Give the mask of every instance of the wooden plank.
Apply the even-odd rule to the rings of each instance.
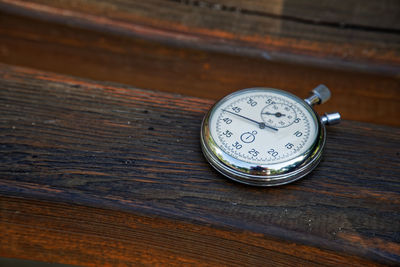
[[[400,126],[398,118],[400,111],[400,77],[359,72],[274,62],[258,58],[167,45],[135,38],[88,30],[1,13],[0,18],[0,61],[16,65],[20,65],[99,80],[125,83],[141,88],[153,89],[190,95],[204,98],[217,99],[235,90],[249,87],[264,86],[284,89],[303,97],[307,96],[310,89],[321,83],[326,84],[333,92],[333,99],[318,108],[321,113],[339,110],[345,119]]]
[[[336,25],[344,28],[352,26],[359,29],[392,30],[400,30],[400,23],[397,16],[400,14],[400,7],[398,2],[394,0],[375,1],[367,1],[351,0],[339,3],[327,0],[316,1],[302,0],[279,0],[263,1],[251,0],[247,1],[237,0],[220,0],[219,3],[228,6],[237,6],[242,10],[256,10],[270,15],[281,16],[282,19],[295,20],[317,24],[329,25],[333,26]],[[380,16],[377,14],[386,14],[386,16]]]
[[[78,25],[82,27],[106,30],[116,33],[122,33],[148,39],[172,42],[211,49],[240,52],[274,60],[288,60],[292,62],[306,62],[318,64],[333,64],[344,67],[390,72],[395,75],[399,74],[400,56],[400,23],[397,18],[400,12],[400,6],[397,0],[372,0],[367,4],[363,1],[347,1],[339,5],[325,1],[291,1],[275,0],[270,3],[254,1],[225,1],[213,2],[201,1],[155,0],[134,2],[126,0],[118,1],[62,0],[58,1],[44,0],[29,1],[21,0],[0,0],[1,8],[15,13],[45,18],[49,20]]]
[[[319,167],[304,179],[283,187],[262,189],[242,185],[229,181],[214,171],[203,158],[199,143],[200,121],[213,101],[198,98],[138,89],[116,84],[96,82],[0,64],[0,234],[0,257],[17,257],[84,265],[136,263],[145,264],[261,265],[267,263],[278,265],[359,265],[400,264],[400,183],[399,128],[347,121],[335,127],[329,128],[326,152]]]
[[[282,266],[336,266],[342,264],[357,266],[381,266],[376,262],[372,263],[366,259],[318,248],[260,235],[254,232],[233,230],[229,227],[212,227],[203,222],[195,224],[177,220],[148,216],[91,207],[12,197],[0,198],[2,217],[0,228],[3,232],[0,254],[13,257],[88,266],[111,265],[158,265],[234,266],[263,266],[267,265]]]

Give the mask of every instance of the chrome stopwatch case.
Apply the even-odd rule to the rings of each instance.
[[[203,120],[201,130],[201,144],[204,155],[211,165],[218,171],[229,178],[242,183],[259,186],[275,186],[290,183],[303,177],[312,171],[319,164],[324,147],[326,136],[325,125],[335,124],[340,121],[340,113],[334,113],[326,114],[321,117],[313,110],[312,105],[323,103],[329,99],[331,94],[328,88],[324,85],[320,85],[312,91],[311,97],[303,100],[292,94],[281,90],[269,88],[253,88],[237,91],[225,97],[216,103],[207,113]]]

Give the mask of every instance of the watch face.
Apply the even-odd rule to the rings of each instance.
[[[280,90],[263,88],[255,88],[238,91],[224,98],[213,107],[209,116],[209,132],[216,146],[222,151],[238,161],[248,163],[257,166],[271,165],[290,161],[303,155],[312,148],[318,136],[319,130],[318,119],[314,112],[304,101],[289,93]]]

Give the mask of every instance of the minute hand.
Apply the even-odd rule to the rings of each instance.
[[[237,116],[250,121],[257,124],[261,129],[262,129],[266,127],[275,131],[278,131],[278,129],[267,125],[265,123],[256,121],[252,119],[236,113],[223,109],[223,111],[224,111]]]

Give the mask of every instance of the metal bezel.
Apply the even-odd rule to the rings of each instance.
[[[206,158],[215,169],[227,177],[231,179],[245,184],[259,186],[274,186],[286,184],[302,178],[313,170],[317,166],[321,159],[322,152],[324,148],[326,137],[326,132],[325,127],[321,122],[319,117],[312,107],[303,100],[292,94],[285,91],[271,88],[250,88],[237,91],[223,98],[215,103],[207,113],[202,121],[201,132],[201,147]],[[209,124],[210,118],[219,103],[223,102],[239,94],[245,93],[243,91],[278,91],[291,96],[298,100],[310,112],[318,127],[317,134],[312,146],[307,151],[288,161],[271,164],[257,165],[236,159],[225,152],[217,146],[210,132]]]

